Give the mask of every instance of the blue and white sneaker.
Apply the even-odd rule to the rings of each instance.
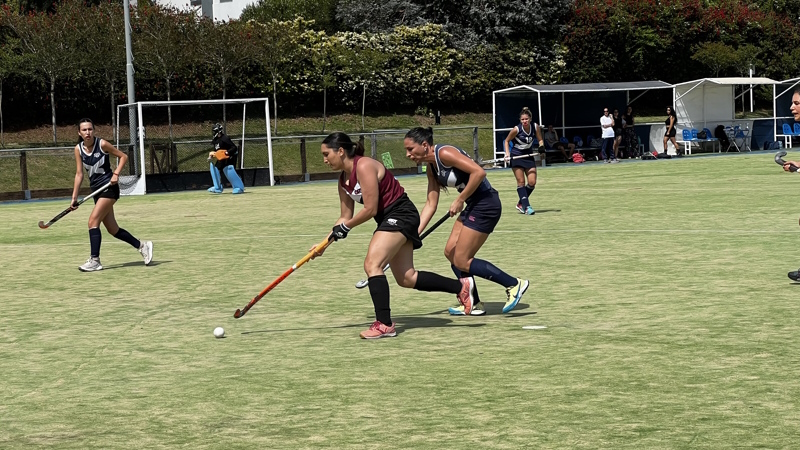
[[[243,189],[236,187],[232,190],[233,195],[234,194],[239,194],[244,193],[244,189]]]
[[[528,280],[517,279],[518,283],[514,286],[510,287],[506,289],[507,297],[507,301],[504,306],[502,310],[503,314],[509,312],[515,308],[520,300],[522,296],[528,288],[529,284]]]
[[[206,190],[210,193],[222,193],[223,191],[224,190],[218,189],[217,188],[213,186]]]
[[[535,210],[530,206],[529,205],[526,209],[525,214],[529,215],[533,215],[535,214]]]

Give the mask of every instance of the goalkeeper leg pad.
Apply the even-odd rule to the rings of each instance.
[[[210,164],[210,171],[212,178],[213,186],[207,190],[208,192],[215,193],[222,193],[223,191],[219,169],[215,166],[212,161]]]
[[[233,188],[233,193],[235,194],[244,192],[245,187],[241,179],[236,172],[234,166],[230,165],[224,168],[224,173]]]

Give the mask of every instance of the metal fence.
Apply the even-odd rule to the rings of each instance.
[[[0,150],[0,200],[10,200],[66,196],[71,192],[76,168],[73,147],[38,147]],[[310,181],[317,174],[330,174],[330,169],[324,164],[320,152],[321,141],[328,135],[272,136],[274,174],[283,181],[294,182]],[[207,155],[211,148],[210,140],[175,139],[162,146],[151,146],[145,149],[145,176],[165,174],[195,173],[208,171]],[[415,164],[406,158],[403,142],[407,129],[401,130],[378,130],[350,133],[353,139],[362,139],[367,154],[381,161],[389,168],[412,170]],[[433,129],[435,142],[457,146],[476,158],[490,159],[492,154],[491,144],[492,129],[474,126],[442,127]],[[267,168],[269,162],[266,136],[248,137],[244,141],[244,150],[239,169]],[[241,145],[241,134],[234,133],[235,127],[230,127],[232,139]]]

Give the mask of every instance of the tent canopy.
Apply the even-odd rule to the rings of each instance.
[[[738,98],[751,90],[753,86],[762,85],[775,85],[781,83],[765,77],[731,77],[727,78],[706,78],[674,84],[674,103],[679,125],[690,128],[702,128],[718,123],[729,124],[735,120],[735,103]],[[750,86],[737,95],[735,91],[736,86]]]

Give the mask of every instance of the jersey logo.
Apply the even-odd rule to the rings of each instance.
[[[100,154],[99,153],[95,153],[94,152],[93,157],[98,158],[100,157]]]
[[[475,217],[471,215],[469,217],[468,215],[468,220],[472,222],[475,222]]]
[[[396,226],[398,221],[395,219],[390,218],[386,220],[389,225]]]

